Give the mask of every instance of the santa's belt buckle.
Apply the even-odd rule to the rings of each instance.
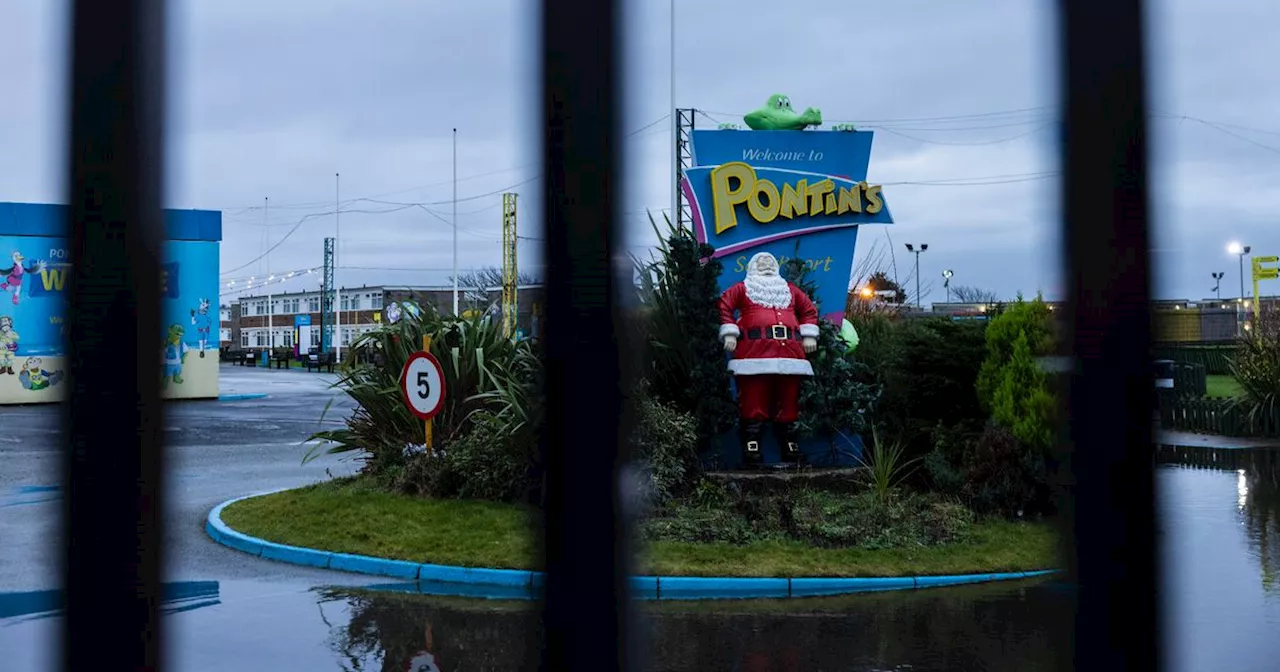
[[[778,340],[789,340],[788,326],[784,325],[773,325],[770,327],[771,331],[771,338]]]

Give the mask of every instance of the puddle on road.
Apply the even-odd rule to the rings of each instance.
[[[1066,632],[1070,617],[1061,594],[1043,580],[1009,585],[995,584],[833,598],[638,604],[641,650],[647,658],[645,669],[681,672],[728,669],[942,670],[971,669],[1022,671],[1052,668],[1055,632]],[[535,602],[447,597],[359,588],[314,588],[294,583],[194,581],[167,585],[164,604],[170,637],[168,670],[292,669],[319,670],[370,669],[453,669],[529,669],[540,638],[540,616]],[[0,650],[14,653],[6,658],[6,672],[33,672],[52,668],[60,598],[54,590],[35,593],[0,595]],[[405,592],[405,583],[384,586]]]

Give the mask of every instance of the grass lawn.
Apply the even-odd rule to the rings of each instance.
[[[223,510],[223,522],[239,532],[283,544],[402,560],[465,566],[539,570],[532,535],[532,511],[516,506],[483,502],[426,500],[384,492],[349,477],[301,489],[238,502]],[[738,576],[899,576],[1035,570],[1057,568],[1056,535],[1051,524],[993,521],[978,524],[967,542],[935,547],[873,550],[816,548],[793,542],[762,542],[746,545],[659,542],[647,545],[639,559],[638,573],[653,575]]]
[[[1206,382],[1206,397],[1215,398],[1238,397],[1242,392],[1240,385],[1232,375],[1208,375]]]

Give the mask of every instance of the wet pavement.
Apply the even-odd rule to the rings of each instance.
[[[214,544],[202,530],[211,507],[235,496],[309,483],[354,471],[356,464],[330,456],[302,466],[303,442],[319,427],[339,423],[351,407],[328,387],[334,378],[328,374],[224,367],[224,394],[268,393],[268,398],[233,402],[177,402],[169,405],[166,432],[170,448],[168,571],[164,603],[168,669],[185,672],[279,670],[532,670],[540,626],[536,603],[422,594],[426,587],[265,561]],[[1070,649],[1070,584],[1050,579],[812,599],[641,604],[638,631],[646,669],[674,672],[728,670],[957,670],[1028,671],[1057,669],[1055,658]],[[1265,450],[1242,471],[1163,466],[1158,474],[1165,557],[1167,670],[1273,670],[1280,651],[1273,632],[1280,623],[1280,557],[1269,541],[1280,537],[1280,464]],[[54,670],[60,595],[53,572],[59,498],[56,467],[60,423],[56,407],[0,408],[12,430],[0,440],[0,668],[5,672]],[[326,423],[319,418],[331,401],[335,404]]]
[[[295,487],[354,471],[357,467],[350,459],[327,456],[302,466],[306,438],[322,427],[338,427],[352,407],[330,387],[337,377],[323,373],[222,366],[222,394],[268,393],[266,398],[236,401],[177,401],[166,405],[165,436],[168,447],[167,555],[168,579],[173,581],[242,579],[324,581],[358,581],[363,578],[264,562],[212,543],[202,528],[209,510],[218,503],[237,496],[280,488]],[[41,590],[57,587],[55,568],[60,509],[59,464],[61,447],[60,407],[56,405],[0,407],[0,420],[11,430],[0,438],[0,567],[0,592]],[[321,418],[331,400],[333,405],[322,423]]]

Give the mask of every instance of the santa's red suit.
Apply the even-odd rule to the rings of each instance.
[[[776,259],[764,252],[754,256],[748,266],[747,278],[726,290],[719,301],[720,337],[734,354],[729,366],[737,385],[744,458],[749,463],[760,463],[759,443],[764,423],[772,422],[777,433],[784,461],[798,461],[800,453],[793,426],[798,418],[798,398],[803,377],[813,375],[812,367],[806,358],[806,344],[813,348],[819,333],[817,309],[805,292],[779,276]]]

